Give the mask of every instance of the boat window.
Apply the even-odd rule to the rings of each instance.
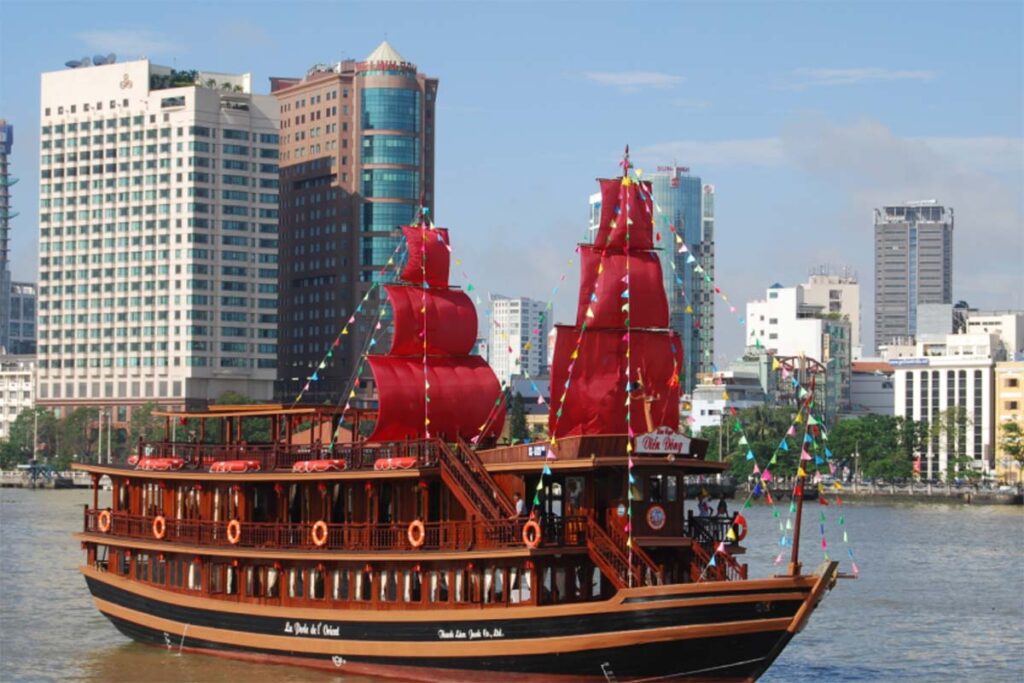
[[[364,570],[360,570],[355,573],[355,586],[354,599],[362,602],[370,601],[372,597],[372,574]]]
[[[665,495],[667,502],[676,502],[678,499],[678,479],[676,475],[668,475],[666,478]]]
[[[348,600],[349,596],[349,572],[346,570],[336,570],[333,572],[332,585],[332,599],[336,601]]]
[[[540,599],[545,605],[554,601],[553,584],[553,573],[551,567],[544,567],[541,572],[541,576]]]
[[[117,510],[120,511],[127,511],[129,506],[128,503],[129,490],[127,484],[122,484],[118,487]]]
[[[164,585],[166,581],[166,572],[167,562],[160,556],[159,556],[151,561],[151,582],[157,585]]]
[[[229,595],[238,595],[238,569],[233,566],[228,566],[226,570],[226,580],[225,593]]]
[[[630,486],[630,493],[631,491],[633,501],[643,501],[644,499],[643,485],[644,479],[641,477],[636,479],[635,484]]]
[[[149,555],[144,553],[137,553],[135,560],[135,579],[143,581],[149,581],[149,570],[150,562]]]
[[[449,600],[449,585],[447,572],[432,571],[429,573],[430,579],[430,602],[435,603],[447,603]]]
[[[96,545],[95,568],[106,571],[108,567],[108,561],[109,547],[104,545]]]
[[[308,574],[309,576],[309,596],[311,599],[320,600],[324,599],[325,595],[324,584],[324,572],[316,569],[311,569]]]
[[[649,478],[648,492],[650,503],[662,503],[662,495],[663,475],[651,475]]]
[[[564,567],[557,567],[554,571],[554,593],[552,597],[555,602],[561,602],[566,600],[568,596],[567,585],[567,569]]]
[[[404,598],[405,602],[418,603],[422,601],[422,577],[420,571],[406,571],[404,574]]]
[[[504,603],[506,599],[505,580],[505,570],[501,568],[493,569],[493,601],[499,603]],[[485,588],[487,579],[485,573]]]
[[[266,598],[279,598],[279,588],[280,572],[275,568],[272,567],[267,569],[266,577]]]
[[[602,573],[598,567],[594,567],[592,571],[591,580],[591,596],[594,598],[600,598],[602,595]]]
[[[584,477],[566,477],[566,489],[568,500],[567,514],[572,515],[583,506]]]
[[[173,587],[180,588],[184,586],[184,561],[179,558],[175,558],[170,562],[169,581],[169,585]]]
[[[466,602],[466,590],[465,572],[462,570],[455,570],[453,573],[454,599],[456,603]]]
[[[379,573],[380,585],[380,601],[392,602],[397,601],[397,570],[384,570]]]
[[[200,591],[202,587],[202,576],[201,565],[195,561],[188,564],[188,574],[187,589],[194,591]]]
[[[119,558],[118,567],[118,574],[124,576],[128,576],[130,572],[130,555],[128,551],[121,550],[123,551],[118,551]]]
[[[302,571],[297,568],[293,568],[288,571],[288,598],[302,598],[304,593],[303,584],[303,578]]]
[[[209,574],[210,594],[217,594],[225,592],[225,565],[222,563],[215,563],[210,566]]]

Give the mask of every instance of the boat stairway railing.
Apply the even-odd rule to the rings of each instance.
[[[615,511],[609,510],[608,520],[606,527],[608,535],[623,553],[632,560],[635,566],[634,571],[639,571],[644,580],[644,585],[659,585],[663,583],[663,568],[655,562],[646,551],[635,542],[631,542],[627,533],[620,527],[615,524],[612,516]],[[630,553],[630,544],[632,552]]]
[[[498,489],[496,485],[489,487],[481,481],[479,477],[474,475],[463,459],[446,444],[439,441],[439,461],[442,480],[468,513],[484,520],[497,520],[511,517],[514,513],[505,513],[496,498],[495,493]]]
[[[694,541],[692,546],[694,558],[691,564],[691,576],[695,581],[702,575],[704,580],[742,580],[747,578],[748,565],[739,563],[730,552],[718,552],[721,543],[726,540],[728,530],[732,526],[735,515],[731,516],[706,517],[694,516],[691,511],[687,519],[687,533]],[[712,556],[716,556],[716,565],[705,570]]]
[[[105,532],[99,528],[99,510],[85,507],[83,527],[85,532],[115,537],[184,545],[320,551],[325,550],[376,551],[459,551],[526,548],[522,536],[523,519],[481,520],[439,522],[424,522],[423,544],[417,549],[410,542],[408,525],[393,523],[328,523],[326,541],[321,547],[314,543],[313,522],[289,523],[240,521],[237,543],[229,541],[226,521],[165,518],[163,538],[156,538],[153,528],[154,515],[143,516],[117,512],[111,513],[110,528]],[[542,529],[540,547],[584,547],[587,542],[587,518],[582,516],[563,517],[546,515],[538,519]]]
[[[622,550],[601,527],[592,516],[587,515],[587,546],[591,559],[612,583],[617,588],[633,587],[644,585],[644,575],[638,564],[631,566],[628,553]]]
[[[515,504],[494,480],[472,446],[459,436],[454,453],[466,468],[482,490],[492,493],[494,498],[505,517],[513,517],[516,513]]]

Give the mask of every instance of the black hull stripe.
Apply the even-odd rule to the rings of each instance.
[[[351,664],[428,669],[437,667],[474,672],[488,671],[497,675],[487,677],[501,679],[501,674],[524,675],[576,676],[594,680],[616,680],[624,682],[632,680],[731,680],[755,678],[770,665],[771,653],[789,641],[790,633],[777,631],[644,644],[579,652],[538,655],[447,658],[443,660],[400,656],[388,657],[344,656],[344,662]],[[334,664],[331,657],[315,654],[231,646],[203,639],[170,635],[109,614],[105,614],[120,632],[138,642],[163,647],[173,652],[183,648],[202,650],[223,654],[241,653],[293,658],[295,662],[318,668],[328,668],[344,673],[345,664]],[[451,680],[448,675],[440,672],[435,680]],[[480,680],[474,676],[465,680]],[[422,671],[416,676],[422,679]]]
[[[487,610],[480,610],[480,627],[502,630],[504,639],[532,639],[556,636],[588,635],[686,625],[691,626],[785,618],[793,617],[801,605],[801,595],[795,593],[792,600],[765,602],[742,602],[707,605],[672,607],[531,619],[511,618],[507,614],[516,608],[496,609],[506,615],[489,614]],[[288,622],[309,620],[273,617],[187,607],[151,599],[86,576],[89,588],[94,597],[134,611],[181,623],[246,633],[269,635],[285,635]],[[432,621],[401,622],[337,621],[324,619],[336,639],[343,640],[438,642],[438,631],[467,627],[466,622]]]

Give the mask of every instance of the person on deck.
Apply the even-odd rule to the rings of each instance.
[[[720,498],[717,504],[717,516],[728,516],[728,506],[725,498],[723,494]]]
[[[513,496],[515,508],[515,518],[522,518],[526,516],[525,503],[524,501],[518,492],[514,492]]]

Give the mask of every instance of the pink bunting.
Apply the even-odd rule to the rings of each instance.
[[[796,435],[796,431],[794,426],[792,424],[787,431],[787,433],[786,431],[787,436],[794,436]]]
[[[812,456],[805,450],[803,450],[801,454],[801,461],[808,461],[812,459]]]
[[[823,536],[821,543],[822,550],[823,549],[827,549],[827,543],[825,538]]]
[[[858,576],[859,574],[859,569],[856,563],[852,561],[851,562],[853,575]]]
[[[773,478],[770,471],[766,469],[767,470],[764,470],[761,476],[762,481],[771,481]]]
[[[753,470],[753,474],[759,474],[761,470],[760,469],[756,463],[755,464]]]

